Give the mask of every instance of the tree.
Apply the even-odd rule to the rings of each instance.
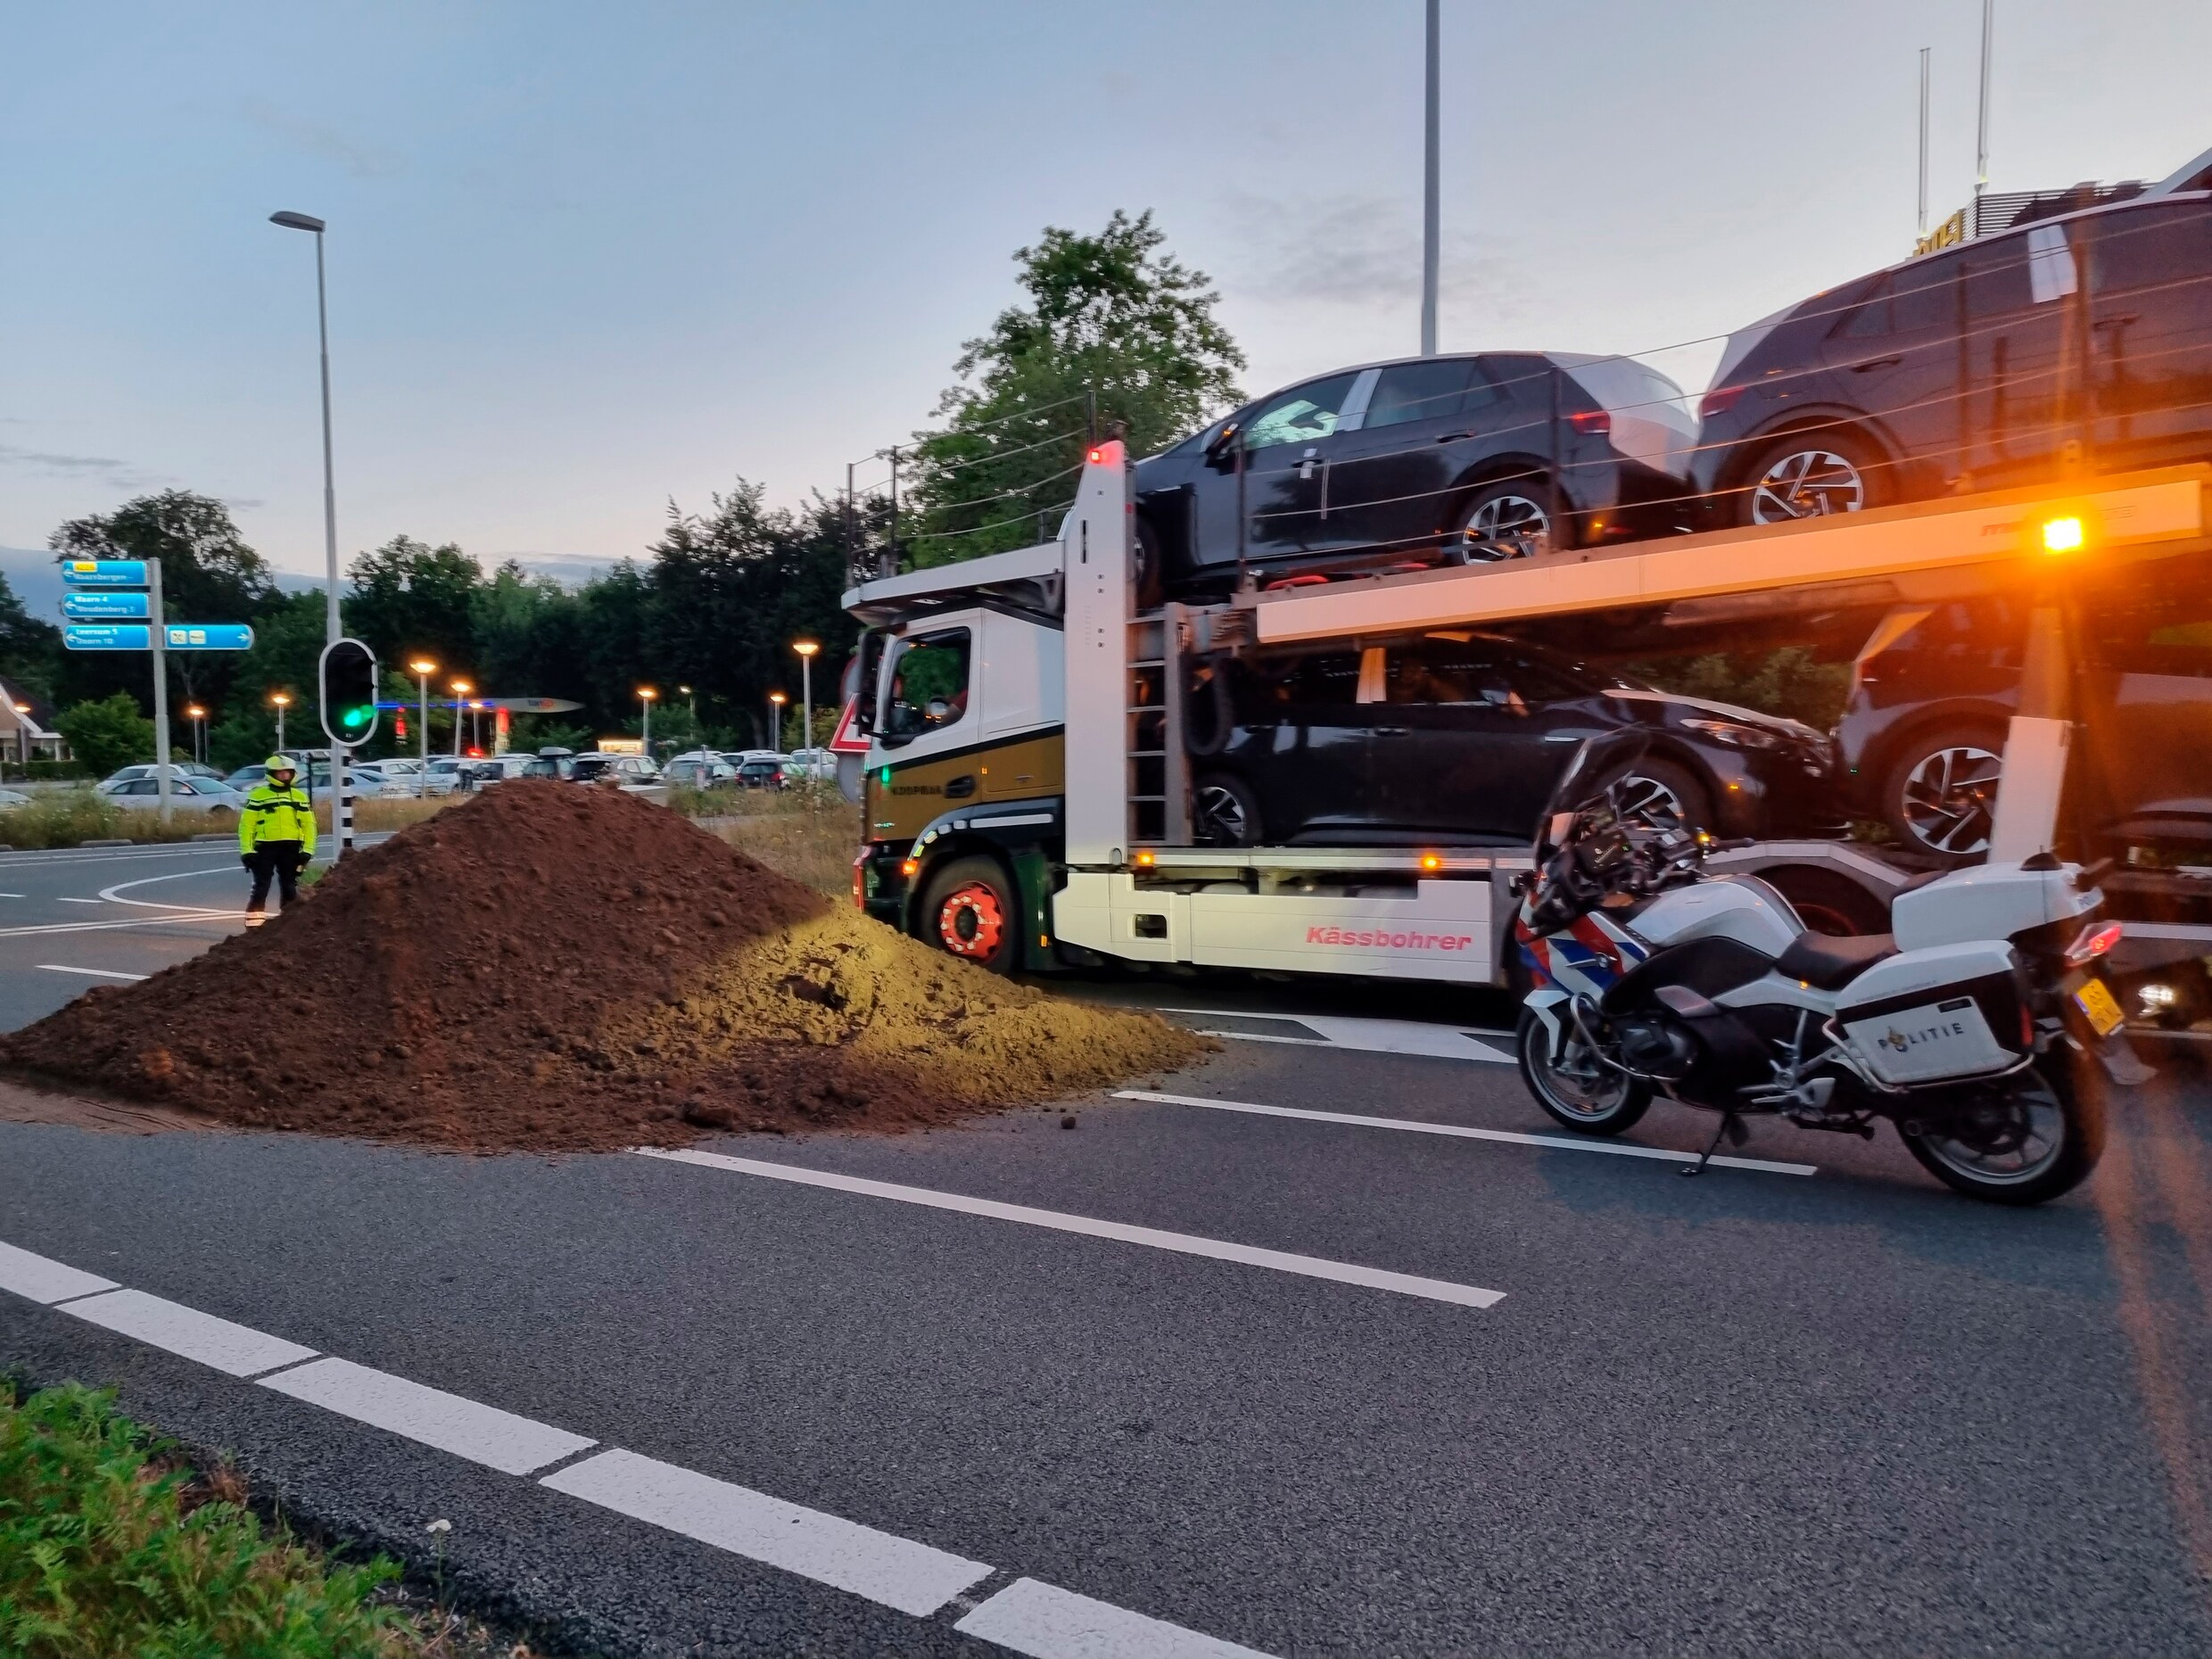
[[[426,656],[444,671],[467,673],[475,664],[475,642],[472,629],[472,600],[486,580],[479,565],[453,543],[433,547],[401,534],[374,551],[357,555],[349,568],[351,591],[343,603],[346,624],[351,632],[371,647],[383,664],[403,666],[410,659]]]
[[[78,703],[58,715],[56,724],[78,759],[97,775],[103,776],[123,766],[153,760],[155,749],[155,724],[141,714],[136,701],[128,692],[120,691],[100,701]]]
[[[14,689],[37,697],[51,697],[62,650],[61,631],[52,624],[30,615],[4,574],[0,574],[0,673]]]
[[[1118,210],[1096,236],[1049,227],[1036,245],[1017,251],[1020,284],[1031,303],[1003,311],[986,334],[966,343],[954,368],[963,380],[945,392],[937,412],[949,421],[942,431],[918,433],[912,559],[916,565],[935,565],[1035,543],[1073,498],[1090,423],[1120,422],[1135,453],[1164,446],[1242,399],[1235,380],[1246,359],[1213,314],[1218,299],[1206,276],[1160,251],[1165,239],[1148,211],[1133,219]]]

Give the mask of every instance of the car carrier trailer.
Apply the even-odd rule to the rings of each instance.
[[[1991,857],[2018,859],[2058,846],[2069,741],[2066,590],[2138,561],[2208,556],[2208,466],[2176,467],[1749,529],[1236,594],[1225,602],[1136,608],[1129,459],[1118,441],[1093,447],[1059,539],[1027,549],[858,583],[843,600],[864,626],[854,718],[869,742],[862,795],[866,838],[854,865],[854,901],[878,918],[987,967],[1040,970],[1102,960],[1509,986],[1519,970],[1509,932],[1526,849],[1490,846],[1194,846],[1185,706],[1193,664],[1281,646],[1387,640],[1439,627],[1508,627],[1581,616],[1630,633],[1658,618],[1706,630],[1882,604],[1891,616],[1997,590],[2034,593],[2024,695],[2007,744]],[[1916,874],[1867,845],[1770,842],[1715,854],[1714,867],[1756,871],[1808,906],[1845,893],[1878,905]],[[2202,920],[2145,921],[2131,945],[2136,964],[2212,957],[2212,880],[2206,880]]]

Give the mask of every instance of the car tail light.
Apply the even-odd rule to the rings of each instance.
[[[1599,409],[1572,412],[1569,416],[1570,425],[1579,433],[1589,435],[1608,435],[1612,429],[1612,418],[1609,411]]]
[[[1707,392],[1700,401],[1699,413],[1701,419],[1726,413],[1735,406],[1746,390],[1742,385],[1716,388]]]
[[[2110,952],[2124,936],[2124,924],[2117,920],[2100,924],[2086,924],[2064,953],[2064,960],[2069,966],[2083,967]]]

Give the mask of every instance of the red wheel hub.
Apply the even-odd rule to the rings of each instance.
[[[986,961],[996,954],[1004,937],[1005,920],[998,896],[989,886],[979,882],[964,885],[947,896],[941,904],[937,923],[940,940],[946,951],[970,960]]]

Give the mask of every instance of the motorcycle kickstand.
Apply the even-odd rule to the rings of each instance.
[[[1734,1145],[1739,1146],[1745,1143],[1747,1135],[1737,1114],[1732,1111],[1724,1111],[1715,1133],[1694,1165],[1681,1169],[1679,1173],[1685,1177],[1694,1177],[1704,1172],[1724,1135]]]

